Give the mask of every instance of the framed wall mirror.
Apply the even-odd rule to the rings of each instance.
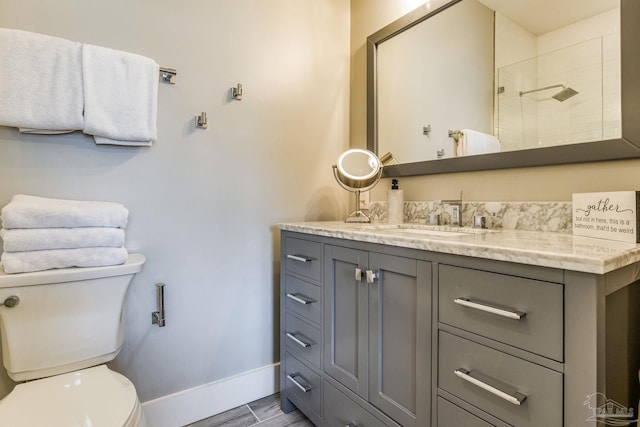
[[[640,55],[635,47],[640,44],[640,2],[633,0],[542,0],[534,2],[523,0],[431,0],[367,38],[367,148],[380,156],[390,151],[400,164],[385,167],[384,176],[404,176],[588,162],[640,157]]]

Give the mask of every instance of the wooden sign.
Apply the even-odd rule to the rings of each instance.
[[[617,192],[591,193],[574,193],[572,198],[573,212],[573,235],[636,243],[640,242],[638,215],[638,208],[640,204],[640,192],[634,191],[621,191]]]

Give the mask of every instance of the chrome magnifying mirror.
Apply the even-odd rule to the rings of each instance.
[[[355,211],[346,218],[346,222],[366,223],[371,222],[371,218],[360,209],[360,195],[362,191],[368,191],[376,185],[381,177],[384,165],[382,160],[377,157],[374,153],[368,150],[360,149],[349,149],[340,155],[335,166],[333,165],[334,176],[339,184],[348,191],[355,193],[356,197]],[[392,161],[393,157],[389,154],[382,156]]]

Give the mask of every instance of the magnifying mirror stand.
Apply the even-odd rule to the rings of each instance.
[[[355,190],[356,200],[355,199],[356,206],[356,210],[349,214],[345,221],[347,223],[371,223],[371,218],[360,209],[361,203],[360,197],[361,191],[359,190]]]
[[[345,220],[346,223],[371,223],[371,218],[360,209],[360,196],[363,189],[355,189],[346,185],[340,180],[336,164],[333,167],[334,176],[341,187],[348,191],[355,193],[356,197],[355,204],[356,202],[355,209],[351,214],[349,214]],[[381,174],[378,175],[373,184],[366,187],[365,192],[371,188],[379,181]]]
[[[372,151],[356,148],[345,151],[338,159],[337,164],[333,166],[334,177],[341,187],[348,191],[355,193],[356,197],[355,211],[346,218],[345,222],[350,223],[371,223],[371,218],[361,210],[360,199],[360,195],[362,191],[368,191],[376,185],[381,177],[384,164]],[[382,156],[390,162],[395,160],[389,152],[388,155]]]

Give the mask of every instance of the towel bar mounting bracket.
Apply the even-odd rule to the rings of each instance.
[[[159,70],[160,80],[161,82],[171,84],[176,84],[177,75],[177,71],[176,69],[168,68],[161,67]]]

